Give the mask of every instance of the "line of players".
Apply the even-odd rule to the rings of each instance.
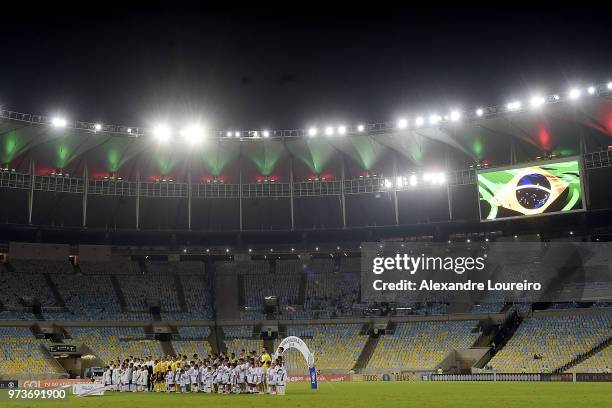
[[[202,359],[195,355],[189,362],[186,355],[178,358],[168,356],[165,360],[161,359],[154,360],[150,357],[143,359],[130,357],[122,362],[118,360],[105,367],[102,377],[102,381],[108,390],[127,392],[144,392],[149,391],[175,393],[194,393],[198,392],[226,394],[239,393],[284,395],[287,378],[287,374],[281,355],[273,361],[265,348],[261,357],[255,357],[255,350],[247,354],[243,349],[239,356],[221,354]]]

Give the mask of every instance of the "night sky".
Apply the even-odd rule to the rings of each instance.
[[[281,8],[237,7],[237,16],[226,10],[180,5],[159,7],[151,3],[129,6],[108,3],[94,8],[63,7],[55,4],[45,7],[2,12],[0,31],[3,58],[0,64],[0,105],[11,110],[50,115],[60,113],[71,119],[149,127],[159,120],[181,123],[197,117],[216,128],[297,128],[319,123],[396,120],[397,115],[456,107],[470,109],[480,105],[505,104],[508,100],[538,92],[561,92],[575,85],[587,85],[612,80],[612,27],[609,9],[590,6],[569,9],[528,7],[498,8],[491,6],[457,9],[440,6],[430,10],[391,9],[374,3],[361,10],[349,5],[325,8],[305,3],[291,13]]]

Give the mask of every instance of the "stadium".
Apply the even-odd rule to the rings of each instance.
[[[504,406],[604,407],[610,404],[612,368],[612,80],[605,77],[548,92],[519,93],[499,104],[415,109],[386,121],[315,120],[295,128],[213,126],[209,120],[167,116],[120,125],[98,121],[82,121],[68,113],[26,113],[0,106],[0,400],[3,404],[90,407],[159,406],[176,403],[245,407],[330,404],[391,407]]]
[[[2,116],[2,291],[2,379],[35,384],[69,384],[101,374],[102,368],[119,358],[231,355],[277,349],[284,337],[299,336],[313,353],[320,384],[362,381],[491,381],[558,382],[611,381],[612,286],[609,281],[610,191],[598,187],[611,178],[612,150],[608,147],[611,85],[606,83],[565,94],[542,97],[542,104],[528,104],[524,108],[496,107],[441,116],[426,123],[371,124],[322,130],[267,131],[202,132],[201,148],[187,153],[181,143],[167,144],[158,130],[85,123],[3,111]],[[434,243],[468,252],[471,245],[535,243],[599,243],[583,267],[604,268],[601,282],[582,283],[581,298],[560,302],[512,302],[490,291],[471,303],[449,302],[366,302],[362,286],[362,241],[413,247]],[[479,178],[499,168],[549,168],[568,162],[578,163],[581,190],[574,204],[532,216],[501,203],[508,213],[488,219]],[[519,260],[506,258],[503,267],[514,274],[545,259],[547,248],[530,244]],[[287,350],[285,364],[290,382],[311,381],[306,360],[296,350]],[[554,200],[569,200],[568,186]]]

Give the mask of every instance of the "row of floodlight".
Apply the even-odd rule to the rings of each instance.
[[[427,172],[422,174],[420,179],[415,173],[407,176],[399,176],[394,179],[392,178],[386,178],[381,182],[380,187],[383,189],[400,189],[410,187],[416,187],[421,182],[428,185],[442,185],[446,183],[446,174],[443,172]]]
[[[500,108],[485,108],[479,107],[472,112],[468,112],[455,109],[451,110],[447,115],[431,114],[428,118],[428,122],[424,116],[417,116],[412,122],[405,118],[401,118],[397,120],[396,125],[397,129],[418,128],[422,127],[428,124],[434,126],[442,122],[458,122],[464,117],[481,117],[489,113],[500,113]],[[604,92],[612,91],[612,82],[608,82],[607,84],[598,86],[592,85],[586,88],[572,88],[564,95],[556,94],[545,96],[536,94],[531,97],[528,102],[529,107],[533,109],[540,109],[544,104],[558,102],[564,99],[571,101],[575,101],[581,98],[585,94],[594,96]],[[506,112],[514,112],[523,110],[525,106],[522,100],[514,100],[507,103],[504,107]]]
[[[535,94],[525,103],[520,100],[512,100],[503,107],[478,108],[473,111],[463,111],[459,109],[453,109],[445,115],[434,113],[427,116],[417,116],[410,120],[404,117],[399,118],[395,123],[385,126],[385,130],[396,128],[400,130],[420,128],[427,126],[436,126],[442,123],[449,122],[454,123],[459,122],[464,118],[478,118],[486,115],[504,112],[515,112],[520,111],[528,107],[532,109],[539,109],[547,103],[555,103],[563,100],[576,101],[585,95],[595,96],[605,92],[612,92],[612,81],[606,84],[594,85],[583,88],[572,88],[564,94],[554,94],[546,96]],[[357,134],[366,132],[369,127],[363,123],[352,127],[341,124],[336,126],[327,126],[321,129],[314,126],[302,131],[296,131],[299,135],[303,133],[312,138],[320,135],[329,136],[342,136],[348,134]],[[198,123],[192,123],[181,129],[178,133],[189,145],[194,146],[202,143],[209,132],[204,126]],[[278,132],[264,129],[252,131],[239,131],[231,130],[224,132],[212,132],[219,135],[223,135],[228,138],[268,138]],[[150,133],[160,143],[169,143],[175,134],[167,124],[159,124],[152,129],[144,132],[144,134]],[[54,128],[64,128],[69,124],[66,119],[60,116],[51,118],[50,123]],[[101,132],[105,128],[101,123],[90,124],[90,129],[96,132]],[[124,128],[128,134],[132,134],[133,128]]]

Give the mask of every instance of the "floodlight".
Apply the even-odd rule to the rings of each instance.
[[[596,88],[593,86],[589,86],[587,90],[588,94],[590,95],[594,95],[596,91]]]
[[[530,100],[530,104],[533,108],[537,108],[541,106],[541,105],[545,103],[545,99],[543,97],[539,96],[533,96]]]
[[[439,115],[435,114],[431,115],[430,115],[429,119],[429,123],[432,125],[434,125],[438,123],[441,119],[441,117]]]
[[[316,128],[312,127],[308,129],[308,135],[312,137],[316,136],[318,132]]]
[[[484,110],[481,108],[477,108],[475,112],[478,117],[482,116],[484,114]]]
[[[61,117],[53,117],[51,121],[52,126],[60,128],[66,127],[67,123],[66,119]]]
[[[325,130],[325,135],[330,136],[334,134],[334,128],[332,127],[326,127]]]
[[[408,122],[407,119],[403,118],[400,118],[397,123],[397,127],[400,129],[404,129],[408,126]]]
[[[413,174],[409,178],[409,182],[411,186],[416,186],[418,181],[417,178],[417,176]]]
[[[519,101],[514,101],[507,104],[506,107],[508,111],[515,111],[520,109],[522,105],[523,104]]]
[[[365,126],[363,124],[359,124],[357,127],[357,131],[359,132],[363,132],[365,130]]]
[[[452,110],[450,114],[450,120],[454,122],[459,121],[461,117],[461,113],[457,110]]]
[[[268,138],[269,136],[269,132],[268,130],[264,130],[263,132],[262,130],[262,134],[264,138]]]
[[[227,137],[232,137],[233,133],[230,131],[229,130],[226,134]]]
[[[342,135],[346,134],[346,126],[342,125],[340,126],[339,126],[337,130],[338,132],[338,134]]]
[[[187,127],[181,131],[181,134],[190,145],[195,145],[199,144],[203,141],[204,137],[204,129],[200,125],[196,124],[192,124]]]
[[[608,82],[607,84],[607,88],[608,90],[612,90],[612,82]]]
[[[102,125],[98,123],[97,122],[94,126],[94,130],[97,131],[101,131],[102,129]]]
[[[169,127],[165,125],[159,125],[154,128],[153,133],[156,139],[160,142],[168,142],[170,138],[171,134],[171,131]]]
[[[581,97],[581,93],[580,89],[574,88],[575,89],[571,89],[569,93],[569,98],[575,100]]]
[[[418,127],[422,126],[424,123],[424,118],[422,117],[417,117],[415,120],[415,125]]]

